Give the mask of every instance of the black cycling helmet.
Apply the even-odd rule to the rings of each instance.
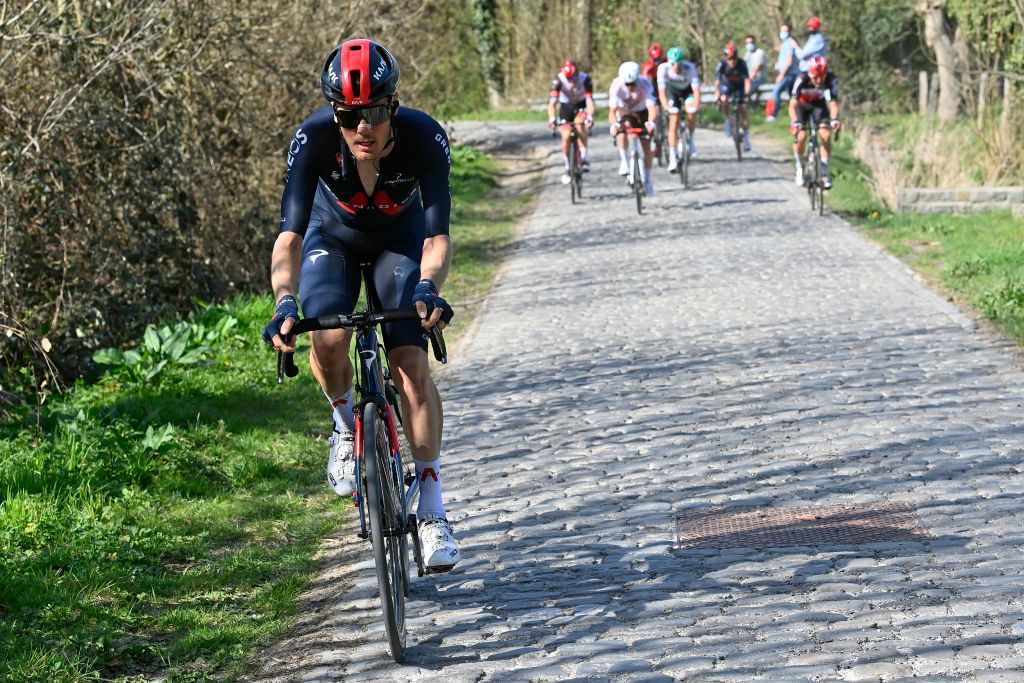
[[[394,96],[398,89],[400,74],[398,63],[388,50],[374,41],[366,39],[353,39],[345,42],[332,52],[323,64],[321,75],[321,83],[323,94],[331,103],[347,107],[367,106],[379,99]]]

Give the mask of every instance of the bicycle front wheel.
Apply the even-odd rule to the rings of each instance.
[[[688,128],[685,124],[679,137],[682,142],[678,167],[678,172],[680,176],[681,183],[684,188],[688,186],[688,169],[690,157],[690,133]]]
[[[570,139],[569,143],[571,148],[569,154],[570,167],[569,169],[571,200],[575,205],[578,193],[577,180],[577,176],[579,169],[579,164],[578,159],[579,153],[575,135],[570,135]]]
[[[405,624],[405,550],[404,537],[406,520],[402,519],[399,482],[395,481],[395,474],[388,442],[386,424],[377,413],[377,406],[368,403],[364,410],[362,420],[363,448],[363,461],[366,479],[366,503],[383,617],[391,654],[396,663],[403,663],[405,656],[406,631]]]
[[[641,176],[640,155],[634,151],[633,162],[633,186],[638,214],[642,214],[642,199],[644,191],[644,181]]]
[[[742,161],[742,132],[739,125],[738,114],[733,119],[733,136],[735,148],[736,149],[737,161]]]
[[[824,211],[824,187],[821,163],[820,150],[819,150],[815,157],[815,174],[816,180],[814,189],[817,197],[817,206],[819,215],[823,215]]]

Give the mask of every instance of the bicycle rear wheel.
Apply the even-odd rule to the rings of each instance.
[[[641,176],[640,165],[640,159],[639,154],[634,150],[633,161],[633,188],[636,199],[636,203],[638,214],[642,214],[642,201],[644,190],[644,182]]]
[[[366,480],[366,502],[383,616],[391,654],[396,663],[403,663],[405,656],[406,631],[405,624],[405,598],[407,583],[406,567],[405,521],[402,517],[399,487],[389,448],[386,425],[377,413],[375,404],[367,404],[362,415],[363,458]]]

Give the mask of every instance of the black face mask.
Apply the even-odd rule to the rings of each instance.
[[[370,126],[376,126],[384,123],[389,120],[392,112],[391,102],[367,107],[351,109],[335,108],[334,113],[339,125],[346,129],[356,129],[364,119]]]

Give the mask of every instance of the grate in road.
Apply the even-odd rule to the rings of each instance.
[[[929,535],[918,523],[910,506],[904,503],[881,503],[868,505],[852,505],[762,508],[688,508],[675,513],[676,548],[681,549],[768,548],[795,546],[816,547],[928,539]]]

